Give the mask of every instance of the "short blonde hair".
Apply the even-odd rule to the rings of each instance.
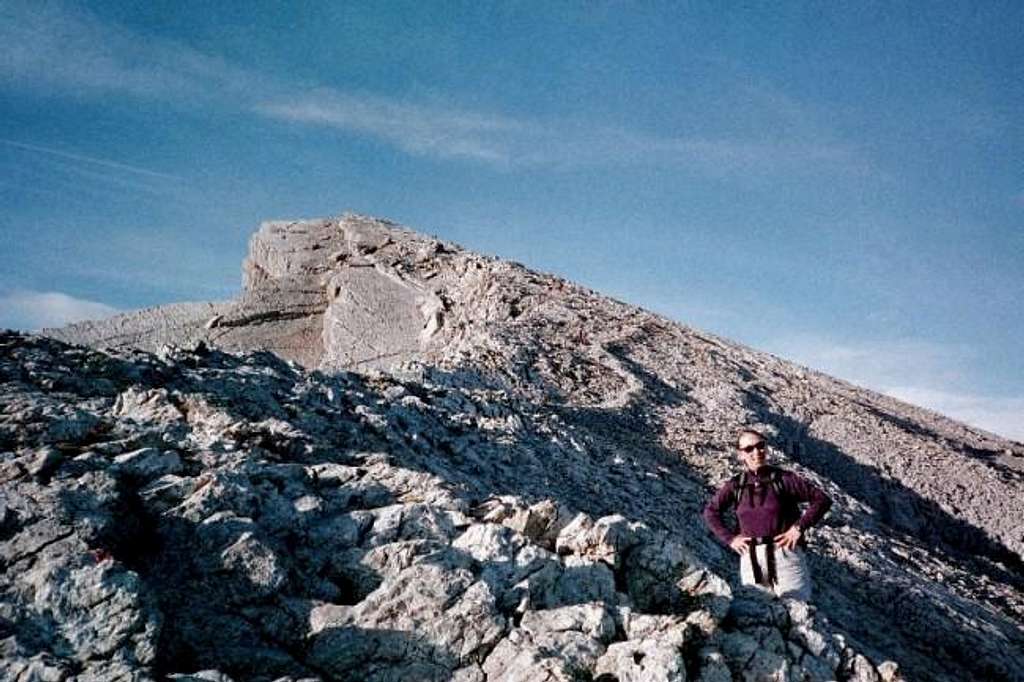
[[[744,428],[737,433],[736,443],[736,447],[740,447],[739,446],[740,441],[744,435],[753,435],[758,437],[765,442],[767,440],[764,434],[760,431],[756,429],[752,428]]]

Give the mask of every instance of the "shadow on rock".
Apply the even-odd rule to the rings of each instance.
[[[1020,680],[1019,671],[1007,661],[1006,652],[1024,646],[1024,632],[1009,611],[1005,616],[965,601],[943,585],[909,580],[902,567],[892,566],[892,574],[885,572],[886,563],[869,569],[873,562],[839,562],[816,552],[809,557],[816,576],[829,576],[820,608],[841,625],[867,650],[888,651],[898,639],[908,674],[929,677],[959,669],[988,680]],[[962,562],[970,571],[985,574],[997,584],[1024,585],[1024,566],[1014,553],[980,529],[946,512],[936,503],[851,457],[835,444],[809,435],[805,424],[772,410],[762,395],[747,392],[747,405],[759,422],[774,426],[794,461],[828,479],[876,512],[878,517],[864,518],[855,514],[846,522],[868,536],[879,537],[878,522],[933,546]],[[927,644],[920,639],[927,632]],[[889,624],[880,630],[879,623]]]
[[[758,393],[747,392],[748,406],[764,423],[772,425],[788,443],[792,459],[837,484],[847,493],[872,508],[877,514],[880,522],[940,548],[986,573],[996,580],[1024,587],[1024,563],[1018,555],[983,530],[947,512],[935,502],[926,498],[892,478],[883,476],[877,468],[862,464],[830,442],[808,435],[806,426],[793,418],[772,411]],[[978,561],[979,557],[990,561]]]

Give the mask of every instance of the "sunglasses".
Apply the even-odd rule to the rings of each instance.
[[[739,447],[740,450],[746,453],[750,453],[756,450],[760,450],[762,451],[766,449],[766,444],[763,440],[761,442]]]

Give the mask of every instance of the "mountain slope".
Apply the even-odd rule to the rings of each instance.
[[[169,672],[169,655],[245,678],[256,675],[229,643],[195,624],[210,609],[167,585],[205,584],[236,630],[269,651],[266,666],[285,674],[358,679],[403,669],[408,676],[500,679],[518,669],[617,674],[623,680],[637,653],[690,674],[756,676],[785,669],[797,677],[878,676],[867,661],[896,660],[911,679],[1022,679],[1016,663],[1024,647],[1022,446],[624,304],[570,283],[367,218],[346,215],[342,219],[265,224],[253,239],[244,269],[246,289],[237,301],[162,308],[47,332],[64,341],[125,349],[104,355],[21,337],[4,337],[6,495],[32,511],[4,512],[5,572],[19,571],[5,599],[20,616],[3,615],[21,648],[37,611],[27,595],[57,578],[33,574],[39,552],[24,549],[34,518],[66,541],[107,552],[138,580],[136,633],[162,632],[121,657],[125,666]],[[735,582],[735,559],[709,536],[698,515],[711,490],[735,469],[730,446],[740,425],[762,425],[775,445],[774,459],[821,483],[837,503],[812,540],[817,614],[776,611],[770,602],[730,591],[716,576]],[[108,486],[119,515],[137,519],[156,546],[134,553],[89,531],[75,512],[59,523],[71,487]],[[445,627],[409,641],[425,621],[381,616],[404,592],[435,584]],[[264,354],[235,358],[195,346],[199,342],[230,351],[270,350],[299,364],[289,367]],[[289,619],[313,624],[296,639],[283,638],[284,621],[262,633],[253,623]],[[170,558],[195,546],[202,566],[174,567]],[[169,343],[196,348],[155,358],[126,348],[157,350]],[[308,473],[337,465],[329,495]],[[132,474],[132,458],[154,458],[153,471]],[[91,423],[68,437],[57,423]],[[670,588],[676,579],[700,574],[695,586]],[[628,612],[656,619],[632,630]],[[472,643],[452,638],[455,631],[476,633]],[[218,571],[245,578],[217,581]]]

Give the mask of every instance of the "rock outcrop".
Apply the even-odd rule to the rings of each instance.
[[[15,679],[669,680],[790,679],[1024,679],[1018,663],[1024,648],[1023,446],[623,304],[570,283],[367,218],[347,216],[337,220],[266,224],[254,238],[244,269],[245,291],[237,301],[171,306],[48,332],[51,336],[98,349],[9,333],[0,338],[0,571],[0,641],[3,675]],[[735,559],[709,535],[698,515],[712,488],[731,473],[734,430],[749,423],[769,431],[776,460],[822,484],[836,504],[811,541],[816,605],[776,601],[737,588]]]
[[[226,350],[269,350],[308,367],[362,369],[387,367],[419,356],[441,325],[444,303],[435,292],[439,287],[459,288],[449,269],[424,270],[444,248],[441,243],[380,221],[350,216],[339,221],[267,222],[251,239],[250,252],[243,264],[243,294],[235,301],[212,303],[187,303],[138,311],[95,322],[85,322],[45,332],[55,338],[102,347],[131,347],[155,351],[167,344],[186,345],[204,342]],[[461,255],[464,261],[475,259],[469,254]]]

